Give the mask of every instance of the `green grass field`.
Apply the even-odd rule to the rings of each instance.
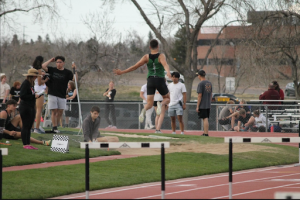
[[[3,172],[3,198],[8,199],[27,199],[48,198],[63,195],[81,192],[85,192],[85,169],[84,164],[76,164],[78,165],[61,166],[37,169],[7,172]],[[160,181],[160,155],[154,155],[115,160],[103,161],[95,163],[90,163],[90,189],[92,190],[117,187],[150,182]],[[191,153],[183,152],[181,153],[172,153],[166,154],[166,179],[169,180],[187,177],[191,177],[224,172],[228,172],[228,155],[220,155],[205,153]],[[279,165],[289,164],[298,162],[298,148],[289,146],[270,144],[258,144],[265,146],[271,146],[275,150],[261,151],[254,151],[242,153],[235,153],[233,156],[233,171]],[[4,157],[3,162],[4,166],[9,166],[48,162],[84,158],[84,149],[80,149],[76,141],[70,142],[70,153],[64,154],[50,151],[50,147],[39,145],[34,145],[40,148],[36,151],[22,149],[21,140],[16,141],[11,141],[13,145],[9,147],[9,155]],[[137,138],[119,137],[120,141],[125,141],[129,142],[138,141],[169,141],[173,144],[185,142],[197,142],[200,144],[219,144],[224,142],[224,138],[203,137],[187,135],[181,135],[159,134],[163,136],[176,137],[178,140]],[[90,157],[103,155],[118,154],[118,151],[95,150],[90,150]],[[70,136],[70,140],[77,137],[78,141],[77,130],[65,129],[63,133]],[[51,138],[53,134],[32,134],[38,139],[44,139]],[[152,135],[154,134],[137,133],[133,133],[139,135]]]

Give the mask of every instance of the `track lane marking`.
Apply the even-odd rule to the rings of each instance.
[[[184,180],[181,180],[173,182],[171,179],[171,181],[167,181],[166,184],[167,185],[185,182],[194,181],[211,179],[216,178],[224,177],[228,177],[228,173],[226,172],[227,173],[223,173],[220,175],[205,175],[205,177],[201,176],[201,178],[194,178],[188,179],[190,178],[184,178]],[[150,187],[159,186],[161,185],[160,181],[159,183],[151,184],[143,186],[128,186],[130,188],[127,188],[110,191],[94,193],[90,193],[89,196],[93,196],[98,195],[110,193],[121,192],[129,190],[145,188]],[[261,172],[268,171],[272,170],[281,169],[287,168],[294,167],[294,165],[288,165],[284,166],[280,166],[280,168],[275,166],[270,167],[261,169],[256,169],[246,170],[238,172],[234,172],[233,175],[239,175],[243,174]],[[70,199],[86,197],[85,193],[81,195],[63,198],[66,199]],[[124,186],[124,187],[128,187],[126,186]]]
[[[187,192],[198,190],[211,188],[223,186],[228,186],[228,183],[224,184],[222,184],[210,186],[201,187],[192,189],[185,190],[169,193],[165,193],[165,196],[175,194]],[[259,181],[272,178],[278,178],[276,177],[267,177],[265,178],[257,179],[242,181],[238,182],[234,182],[232,183],[233,185],[245,183]],[[156,194],[158,195],[151,195],[151,196],[135,198],[136,199],[144,199],[151,198],[159,196],[161,196],[161,194]],[[296,173],[298,174],[294,174],[278,176],[279,177],[283,177],[287,176],[296,175],[300,174],[300,173]]]
[[[256,190],[251,191],[242,193],[234,194],[231,195],[233,196],[237,196],[241,195],[246,194],[257,192],[259,192],[272,189],[280,188],[289,186],[298,185],[300,184],[300,183],[293,183],[295,184],[291,184],[279,186],[267,188]],[[211,198],[213,199],[217,199],[224,198],[228,197],[228,195],[226,196]]]

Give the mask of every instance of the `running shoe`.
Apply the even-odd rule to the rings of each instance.
[[[112,128],[112,125],[110,125],[105,128],[105,129],[109,129]]]
[[[32,149],[31,146],[27,145],[28,146],[23,146],[24,149]]]
[[[43,133],[46,133],[41,130],[36,128],[34,129],[34,133],[45,134]]]
[[[156,130],[155,133],[163,134],[162,133],[160,130]]]
[[[29,146],[30,148],[34,150],[38,150],[39,149],[30,145]]]
[[[209,136],[209,135],[204,133],[200,136]]]
[[[142,123],[143,123],[146,111],[144,108],[143,108],[139,117],[139,122]]]
[[[156,114],[159,115],[161,114],[161,102],[157,101],[157,105]]]
[[[45,133],[45,130],[41,127],[43,126],[39,126],[39,129],[43,132]]]
[[[44,139],[43,144],[43,145],[48,146],[52,145],[51,144],[51,140],[47,140],[46,142]]]
[[[116,126],[112,126],[111,129],[117,129],[117,127]]]

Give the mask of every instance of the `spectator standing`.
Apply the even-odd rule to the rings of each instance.
[[[84,119],[82,127],[83,131],[84,139],[85,142],[117,142],[119,141],[118,137],[114,136],[101,136],[99,131],[101,118],[100,119],[99,113],[100,115],[100,108],[97,106],[93,106],[91,109],[90,114]]]
[[[11,99],[15,100],[19,105],[20,101],[20,97],[19,99],[20,95],[20,91],[21,83],[19,81],[15,81],[13,84],[13,85],[10,90],[10,94],[9,98],[11,101]]]
[[[74,102],[76,103],[78,102],[77,95],[77,91],[75,83],[73,81],[69,81],[68,85],[66,98],[67,102],[74,103]],[[68,106],[67,104],[68,110],[65,111],[66,120],[66,124],[68,127],[69,121],[69,117],[79,118],[78,105],[79,104],[69,104]]]
[[[274,89],[278,92],[280,96],[280,100],[284,100],[284,93],[282,89],[280,87],[277,81],[272,81],[272,82],[275,87]],[[283,102],[279,102],[279,104],[283,104]]]
[[[105,119],[108,125],[109,126],[105,128],[111,128],[116,129],[116,120],[115,109],[115,105],[112,103],[109,102],[113,102],[116,94],[116,89],[114,87],[114,82],[112,81],[110,81],[109,86],[109,88],[107,88],[105,93],[103,93],[103,96],[107,97],[105,99],[106,103],[107,102],[105,106]],[[111,119],[110,121],[109,117],[110,115]]]
[[[266,91],[262,94],[259,96],[259,100],[280,100],[280,96],[278,92],[278,91],[275,90],[275,85],[274,87],[273,83],[270,83],[267,91]],[[276,105],[281,103],[280,102],[266,101],[264,101],[263,104],[272,104]],[[279,109],[278,108],[278,106],[268,106],[268,109],[273,110]]]
[[[54,58],[52,58],[44,63],[43,63],[42,67],[45,71],[49,73],[50,79],[51,80],[47,82],[48,90],[48,109],[51,110],[52,132],[56,133],[60,133],[60,132],[57,127],[57,126],[61,119],[64,109],[65,111],[66,105],[66,96],[67,86],[69,81],[74,79],[73,73],[69,70],[65,68],[64,69],[65,62],[65,58],[62,56],[57,56]],[[72,63],[72,69],[74,69],[75,70],[76,80],[78,80],[78,76],[75,63]],[[52,67],[48,67],[49,63],[55,61],[56,63],[56,68]]]
[[[234,113],[234,106],[229,104],[234,104],[236,103],[232,100],[228,101],[226,106],[222,108],[222,110],[220,112],[218,120],[219,124],[221,124],[224,129],[226,130],[230,130],[230,127],[232,118],[230,117],[229,116]],[[228,117],[230,118],[227,118]]]
[[[180,74],[178,72],[174,72],[171,74],[172,78],[172,83],[168,85],[168,87],[170,94],[170,102],[169,104],[168,113],[171,118],[171,122],[172,134],[176,134],[176,115],[179,122],[181,133],[183,136],[184,132],[184,125],[182,117],[183,116],[183,112],[186,108],[186,88],[184,84],[180,82],[179,81]]]
[[[8,96],[9,96],[10,88],[10,86],[6,83],[6,79],[7,81],[6,75],[2,75],[0,79],[1,80],[0,87],[0,103],[1,101],[4,105],[6,101]]]
[[[39,74],[38,70],[32,68],[30,69],[29,69],[27,74],[22,75],[27,77],[23,82],[20,89],[20,97],[21,99],[19,108],[20,114],[22,120],[22,124],[21,135],[24,149],[33,149],[37,150],[38,149],[30,145],[30,141],[31,129],[32,125],[34,122],[36,112],[35,107],[36,99],[40,96],[34,92],[34,82],[37,77]]]
[[[5,128],[3,132],[4,133],[3,136],[5,139],[16,140],[21,138],[22,137],[21,133],[22,125],[22,121],[20,115],[17,115],[13,117],[11,116],[12,114],[16,109],[17,105],[17,101],[13,100],[8,100],[6,103],[6,109],[0,112],[0,118],[5,119]],[[48,146],[51,144],[51,140],[46,141],[42,141],[34,139],[35,138],[30,137],[30,141],[31,143],[42,144]]]
[[[200,70],[196,73],[201,82],[199,83],[197,88],[198,98],[196,110],[198,113],[198,117],[203,120],[204,134],[203,132],[202,136],[209,136],[208,131],[209,127],[209,123],[208,121],[210,113],[211,104],[212,96],[212,85],[210,81],[206,80],[205,75],[206,77],[206,74],[204,70]]]
[[[43,76],[46,73],[42,72],[42,64],[44,60],[45,59],[41,56],[37,56],[32,65],[34,69],[38,70],[40,76],[38,76],[35,80],[34,89],[36,93],[38,93],[46,90],[46,84],[45,84],[49,79],[49,77],[47,75],[44,80]],[[33,131],[33,132],[42,134],[45,133],[45,132],[41,126],[40,125],[41,120],[42,116],[42,112],[44,103],[44,94],[37,99],[36,100],[36,112],[35,121],[36,121],[34,130]]]
[[[156,126],[152,125],[151,116],[153,112],[154,108],[152,106],[152,108],[146,111],[145,128],[146,129],[152,129]],[[144,108],[146,106],[147,102],[147,84],[145,84],[141,87],[140,96],[143,100],[143,102]]]

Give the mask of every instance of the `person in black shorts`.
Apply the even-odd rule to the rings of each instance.
[[[22,122],[20,115],[16,115],[15,117],[11,118],[11,116],[12,112],[16,110],[17,105],[17,101],[13,100],[8,100],[6,103],[6,109],[0,112],[0,118],[5,119],[5,128],[3,132],[3,138],[12,140],[16,140],[21,138],[21,134]],[[51,140],[45,141],[41,141],[30,137],[30,142],[38,144],[42,144],[48,146],[49,146],[51,142]]]
[[[209,136],[208,133],[209,125],[208,118],[209,120],[210,111],[212,96],[212,85],[210,81],[206,80],[205,75],[206,77],[206,74],[204,70],[200,70],[196,73],[201,82],[199,83],[197,88],[198,98],[196,110],[198,113],[198,117],[204,120],[203,121],[204,133],[203,132],[202,136]]]
[[[151,53],[145,55],[134,65],[124,70],[114,69],[113,72],[116,75],[121,75],[133,71],[146,64],[148,69],[147,80],[147,103],[140,113],[139,120],[141,124],[144,120],[146,110],[151,109],[153,105],[155,92],[157,89],[163,97],[163,101],[162,101],[161,105],[158,105],[157,114],[158,115],[163,111],[165,111],[165,106],[170,102],[169,92],[164,80],[165,76],[164,71],[167,71],[167,75],[171,80],[171,76],[170,72],[169,67],[166,61],[165,55],[159,53],[159,42],[155,39],[150,40],[150,49]]]

